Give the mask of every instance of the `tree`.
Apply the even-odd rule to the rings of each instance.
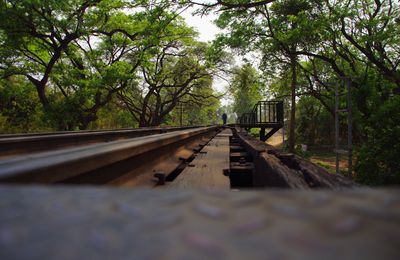
[[[191,38],[191,41],[173,40],[165,42],[163,47],[160,47],[151,60],[152,62],[141,65],[140,69],[141,77],[137,83],[133,84],[128,88],[119,92],[119,97],[123,102],[132,115],[139,123],[139,127],[148,126],[159,126],[178,104],[185,102],[192,102],[201,103],[210,98],[215,98],[214,94],[203,90],[211,88],[212,80],[212,66],[207,62],[206,57],[208,46],[205,44],[196,42]],[[188,31],[187,37],[192,37],[194,32]],[[191,100],[186,98],[191,96]]]
[[[361,183],[372,185],[400,185],[400,163],[399,159],[400,153],[400,129],[399,125],[400,119],[400,100],[399,96],[395,96],[379,108],[377,110],[369,119],[364,129],[367,133],[368,139],[360,147],[357,152],[358,159],[356,165],[356,180]]]
[[[45,124],[43,116],[43,111],[40,106],[36,106],[39,102],[38,98],[34,89],[31,87],[29,82],[25,80],[25,78],[21,76],[13,76],[6,79],[0,79],[0,133],[18,133],[22,127],[26,132],[49,130]]]
[[[379,131],[371,130],[378,128],[379,118],[385,111],[394,116],[394,108],[399,106],[398,96],[400,92],[399,84],[400,44],[399,32],[400,6],[394,1],[353,0],[345,1],[318,1],[278,0],[274,1],[218,1],[201,4],[200,12],[206,13],[213,9],[221,11],[217,24],[228,31],[217,40],[218,44],[239,49],[243,52],[256,51],[262,53],[261,68],[264,72],[281,77],[272,76],[270,80],[273,84],[271,90],[287,95],[282,86],[288,84],[288,69],[295,73],[295,62],[297,70],[296,75],[292,74],[292,82],[297,81],[296,95],[303,98],[300,112],[301,126],[309,125],[316,116],[308,117],[307,113],[316,108],[322,108],[313,103],[315,98],[329,114],[334,116],[334,87],[346,80],[350,81],[353,98],[354,132],[355,140],[359,142],[359,152],[356,168],[358,180],[366,183],[397,182],[392,169],[397,169],[392,156],[397,154],[395,150],[388,148],[387,141],[397,143],[400,138],[395,125],[400,123],[398,117],[392,116]],[[373,161],[374,167],[367,166]],[[294,98],[292,103],[294,107],[296,101]],[[308,95],[314,99],[307,99]],[[300,12],[292,12],[296,9]]]
[[[399,22],[400,6],[392,0],[386,1],[382,1],[378,0],[374,1],[370,0],[366,1],[354,0],[347,5],[342,4],[333,6],[328,3],[328,8],[333,12],[338,13],[340,23],[337,28],[348,43],[363,55],[368,61],[372,63],[385,79],[396,84],[397,88],[395,90],[397,94],[400,94],[400,75],[399,71],[400,57],[400,40],[399,36],[400,32]]]
[[[184,0],[182,4],[189,4],[198,6],[202,6],[201,11],[203,14],[208,12],[213,9],[217,8],[221,11],[227,11],[233,9],[242,9],[240,10],[246,9],[268,5],[268,4],[277,1],[275,0],[267,0],[255,1],[225,0],[217,0],[205,3],[200,1]]]
[[[249,64],[245,64],[239,68],[235,68],[233,71],[234,76],[231,84],[230,91],[234,99],[233,110],[239,115],[250,112],[253,107],[256,103],[262,99],[261,90],[262,90],[262,86],[260,81],[260,77],[255,69]]]
[[[261,12],[267,21],[270,37],[272,41],[268,41],[273,45],[269,48],[263,49],[264,57],[275,50],[279,50],[290,66],[291,74],[291,81],[290,85],[291,93],[291,107],[289,133],[289,151],[293,152],[295,147],[296,139],[295,135],[296,109],[296,90],[298,87],[298,75],[297,70],[298,56],[296,53],[300,45],[310,41],[299,34],[298,31],[299,21],[307,17],[308,12],[312,9],[310,4],[306,1],[302,0],[287,0],[285,1],[277,1],[271,6],[272,14],[272,18],[267,9]]]
[[[52,71],[55,65],[71,42],[86,34],[91,27],[104,19],[101,15],[97,19],[93,10],[100,1],[84,1],[80,0],[66,1],[41,1],[30,1],[26,0],[22,1],[9,1],[3,0],[0,4],[0,15],[1,19],[0,28],[3,33],[3,39],[1,61],[5,76],[16,74],[24,75],[36,88],[40,101],[44,106],[48,106],[49,102],[46,92],[46,86],[48,82]]]
[[[307,1],[301,0],[286,0],[284,1],[273,1],[269,8],[266,4],[253,6],[253,9],[247,8],[240,8],[234,11],[226,11],[221,14],[217,21],[217,25],[222,28],[229,29],[229,33],[220,36],[217,41],[221,44],[240,49],[244,52],[255,51],[262,54],[262,70],[268,70],[272,67],[278,67],[278,70],[286,70],[285,66],[289,66],[291,71],[291,79],[290,83],[291,95],[290,129],[289,134],[289,150],[293,152],[295,144],[295,119],[296,109],[297,67],[298,59],[297,50],[303,46],[308,46],[314,37],[307,37],[299,28],[301,23],[312,15],[313,8]],[[307,28],[309,32],[312,28]]]
[[[177,15],[174,10],[168,11],[169,3],[157,3],[142,1],[132,4],[126,1],[116,0],[104,1],[75,0],[65,1],[2,1],[0,30],[3,43],[1,51],[2,76],[6,77],[17,74],[25,76],[36,88],[39,98],[47,114],[56,124],[58,129],[69,130],[76,128],[84,129],[88,127],[89,123],[97,119],[98,110],[110,102],[116,93],[127,86],[130,80],[135,77],[136,70],[141,63],[145,63],[162,39],[175,36],[180,33],[175,22]],[[132,10],[127,14],[126,9]]]
[[[219,119],[218,112],[220,105],[219,95],[215,93],[211,85],[210,85],[199,88],[194,89],[196,96],[200,95],[204,97],[210,97],[206,99],[204,98],[199,99],[192,95],[188,95],[182,98],[179,103],[170,114],[166,122],[169,125],[206,125],[213,124]]]

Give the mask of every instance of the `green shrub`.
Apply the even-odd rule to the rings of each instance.
[[[356,155],[358,159],[355,166],[356,176],[356,181],[364,184],[373,185],[377,185],[400,184],[400,96],[395,96],[378,108],[377,110],[366,123],[367,126],[364,129],[368,137],[366,142],[362,144],[356,152]]]

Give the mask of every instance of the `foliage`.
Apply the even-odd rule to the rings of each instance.
[[[174,109],[167,119],[165,120],[167,125],[176,125],[174,126],[183,125],[183,126],[190,125],[208,125],[213,124],[219,119],[218,112],[220,106],[220,102],[218,98],[210,98],[203,102],[197,102],[194,98],[188,97],[181,101]],[[201,89],[200,91],[205,92],[209,92],[213,90],[209,89]]]
[[[299,99],[297,106],[298,110],[297,117],[297,123],[296,130],[299,142],[309,145],[322,144],[332,144],[334,141],[334,127],[332,115],[322,106],[320,102],[314,98],[308,96],[304,96]]]
[[[252,108],[256,103],[262,99],[261,90],[262,90],[261,86],[260,77],[255,69],[249,64],[245,64],[241,67],[235,68],[233,72],[234,75],[232,81],[230,89],[234,100],[233,106],[233,110],[239,115],[245,113],[250,112]]]
[[[49,127],[61,130],[85,129],[89,127],[101,127],[110,125],[103,120],[108,117],[104,112],[115,113],[109,109],[117,107],[109,104],[115,101],[115,96],[126,88],[134,88],[143,79],[140,75],[138,68],[154,69],[154,58],[168,42],[178,42],[183,45],[192,43],[197,33],[190,29],[178,14],[179,10],[168,1],[152,1],[98,0],[94,1],[80,0],[57,1],[31,0],[16,1],[12,0],[0,1],[0,76],[15,86],[11,88],[19,88],[20,83],[7,80],[17,74],[25,78],[24,89],[29,89],[30,94],[36,91],[35,105],[42,104],[39,108],[44,115],[43,119]],[[170,70],[171,75],[178,72],[191,62],[187,59],[186,64],[182,61],[176,68]],[[126,121],[126,111],[120,115],[125,119],[120,122],[124,125],[127,123],[136,124],[133,119]],[[29,131],[21,121],[20,125],[21,131]],[[172,112],[172,106],[165,114]],[[120,121],[113,121],[117,127]],[[8,116],[6,122],[11,122]],[[162,95],[169,95],[168,91]],[[198,47],[193,47],[193,52]],[[139,99],[140,95],[133,98]]]
[[[171,39],[163,42],[157,51],[154,52],[154,56],[150,59],[151,63],[141,65],[138,76],[141,80],[118,93],[120,99],[135,119],[139,122],[139,126],[157,126],[163,123],[171,112],[179,105],[193,104],[199,108],[203,107],[207,102],[216,98],[211,87],[212,81],[213,66],[207,62],[207,55],[208,47],[206,44],[194,41],[182,41],[182,39]],[[196,115],[191,115],[194,121],[191,122],[200,122]],[[194,33],[187,31],[187,39]],[[185,110],[190,113],[190,108]]]
[[[356,180],[362,183],[367,184],[379,185],[388,184],[400,184],[400,126],[400,100],[399,95],[391,98],[380,107],[377,110],[368,121],[364,129],[368,137],[367,141],[361,144],[357,152],[356,176]]]
[[[357,180],[371,184],[396,182],[394,175],[399,148],[387,145],[387,141],[398,143],[397,128],[400,122],[394,111],[400,104],[398,98],[400,91],[399,69],[400,63],[400,6],[394,1],[352,0],[346,1],[295,0],[251,1],[220,1],[201,5],[201,11],[206,12],[218,8],[221,12],[216,24],[226,31],[215,40],[216,44],[233,48],[242,53],[255,51],[261,54],[261,68],[270,84],[270,96],[286,99],[285,107],[288,107],[288,95],[292,97],[292,122],[296,102],[299,107],[296,117],[298,121],[297,132],[300,141],[311,143],[325,143],[330,139],[334,113],[334,88],[337,83],[343,88],[344,82],[348,80],[352,91],[354,138],[354,143],[360,147],[358,158],[359,164],[356,168]],[[384,111],[391,115],[392,121],[383,120]],[[346,106],[345,98],[341,97],[339,101],[342,108]]]
[[[25,76],[35,88],[45,113],[58,129],[67,130],[88,128],[90,122],[98,119],[97,112],[112,100],[116,93],[135,81],[137,68],[142,64],[148,64],[162,41],[179,38],[183,41],[190,41],[195,35],[186,32],[192,30],[185,25],[168,2],[107,0],[91,1],[82,0],[58,1],[24,1],[1,1],[0,26],[2,45],[0,49],[1,55],[1,75],[6,78],[16,74]]]
[[[114,100],[103,107],[98,111],[98,119],[90,123],[89,128],[94,129],[104,129],[123,128],[127,128],[138,127],[138,123],[132,118],[131,114],[118,103],[117,98],[114,98]]]
[[[0,80],[0,133],[18,133],[22,127],[27,132],[31,132],[53,130],[43,119],[43,111],[40,106],[37,106],[38,100],[35,90],[30,87],[28,82],[25,81],[23,77],[17,76],[13,76],[6,80]]]

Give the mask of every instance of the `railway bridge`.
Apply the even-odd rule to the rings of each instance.
[[[324,169],[294,154],[289,154],[263,142],[283,126],[283,103],[276,101],[260,101],[251,111],[238,119],[237,124],[228,126],[154,127],[150,128],[10,135],[0,135],[0,259],[75,258],[128,258],[151,259],[256,258],[367,258],[394,259],[399,256],[400,193],[396,190],[371,189],[359,186],[346,177],[329,173]],[[246,133],[249,128],[260,128],[260,141]]]
[[[236,124],[237,125],[248,130],[252,128],[260,128],[260,140],[265,141],[283,127],[284,122],[283,101],[258,101],[254,106],[251,112],[245,113],[238,117]],[[266,129],[270,129],[268,133],[266,133]]]

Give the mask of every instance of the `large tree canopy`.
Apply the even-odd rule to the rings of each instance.
[[[230,91],[233,95],[234,102],[233,107],[234,111],[239,115],[246,113],[261,99],[262,95],[262,88],[259,75],[255,68],[253,68],[250,64],[246,64],[241,67],[235,68],[233,72],[234,74],[231,85]]]
[[[199,103],[204,102],[210,98],[215,98],[211,90],[212,79],[214,68],[207,60],[207,45],[183,38],[176,40],[164,41],[164,43],[150,61],[141,65],[139,70],[138,81],[120,92],[119,96],[129,110],[139,123],[140,126],[156,126],[161,124],[169,113],[180,103],[191,101]]]
[[[385,136],[376,135],[372,130],[378,124],[376,115],[386,109],[387,113],[393,115],[400,92],[399,78],[400,50],[399,26],[400,16],[400,6],[398,1],[386,0],[367,0],[331,1],[313,0],[309,1],[299,0],[251,1],[232,0],[232,1],[213,1],[199,3],[199,12],[206,13],[217,10],[219,14],[216,24],[225,31],[213,43],[220,48],[228,46],[242,53],[255,52],[261,57],[260,67],[267,82],[272,83],[269,88],[270,96],[285,97],[289,96],[291,100],[290,135],[290,148],[294,149],[295,118],[301,118],[300,124],[297,128],[297,132],[303,141],[306,120],[321,120],[323,115],[326,121],[326,113],[313,113],[312,119],[303,114],[322,106],[330,115],[334,116],[334,88],[336,84],[343,86],[345,81],[349,81],[353,93],[354,135],[356,142],[361,142],[357,162],[357,178],[365,182],[377,182],[384,179],[386,183],[398,179],[399,165],[386,158],[390,158],[394,155],[399,156],[399,149],[389,149],[387,145],[387,140],[400,140],[400,133],[396,130],[400,124],[400,117],[396,116],[385,123]],[[296,115],[295,105],[301,103],[300,115]],[[333,124],[333,117],[330,121],[318,126],[322,128]],[[386,156],[379,155],[386,149],[390,150]],[[330,140],[330,135],[318,140]],[[345,100],[340,99],[341,106],[345,106]],[[372,160],[377,167],[369,167]],[[312,99],[320,104],[314,105]],[[344,124],[343,118],[339,121]],[[333,132],[329,130],[326,134]]]
[[[116,94],[136,82],[138,77],[137,70],[146,71],[145,75],[151,74],[154,58],[166,42],[179,40],[188,41],[195,38],[196,34],[184,24],[183,19],[179,17],[177,9],[167,1],[78,0],[60,1],[24,1],[1,1],[0,39],[2,44],[0,51],[1,77],[8,78],[18,75],[23,76],[35,87],[40,101],[49,117],[51,117],[59,129],[87,128],[89,123],[97,119],[97,112],[111,101]],[[173,108],[171,107],[162,112],[167,113]]]

